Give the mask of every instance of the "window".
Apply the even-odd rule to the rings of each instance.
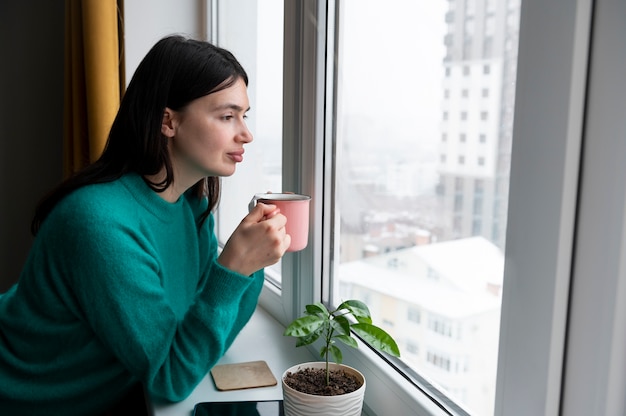
[[[428,328],[432,331],[441,335],[452,338],[453,336],[453,325],[451,321],[444,318],[440,316],[430,315],[428,322]]]
[[[463,193],[464,187],[464,182],[462,178],[458,177],[456,177],[455,180],[455,184],[454,191],[456,194],[460,194]]]
[[[473,16],[468,16],[465,21],[464,32],[464,36],[467,37],[471,38],[474,34],[475,28],[474,20]]]
[[[407,316],[407,320],[415,323],[419,324],[421,319],[421,315],[420,310],[414,307],[409,307]]]
[[[446,23],[453,23],[455,15],[453,11],[450,11],[446,13],[445,18]]]
[[[454,212],[457,213],[461,212],[463,208],[463,195],[461,194],[456,194],[454,198]]]
[[[411,354],[416,355],[419,353],[419,349],[418,345],[410,341],[407,341],[407,352]]]
[[[444,368],[458,376],[488,367],[489,379],[478,394],[487,408],[467,413],[492,415],[495,402],[500,414],[519,416],[530,413],[527,403],[538,403],[550,414],[558,414],[562,398],[565,411],[576,401],[562,392],[563,358],[565,325],[568,320],[569,267],[590,255],[573,257],[573,242],[579,174],[580,146],[586,89],[587,47],[591,11],[577,4],[562,3],[557,18],[546,21],[542,4],[527,3],[524,25],[518,25],[520,1],[505,2],[507,24],[500,23],[501,3],[488,1],[489,8],[497,7],[494,39],[482,37],[485,52],[480,61],[464,61],[460,51],[446,54],[444,40],[457,26],[446,23],[446,6],[465,19],[462,1],[449,1],[431,15],[425,8],[411,14],[407,8],[426,6],[407,1],[381,7],[380,2],[364,1],[320,2],[319,9],[305,1],[285,2],[285,97],[297,96],[304,110],[294,116],[296,106],[285,104],[284,144],[297,148],[282,159],[289,163],[293,155],[304,155],[291,166],[283,164],[283,183],[301,185],[297,191],[311,190],[315,198],[315,228],[324,226],[310,249],[282,260],[301,264],[297,274],[283,264],[283,298],[291,296],[284,313],[300,312],[303,301],[313,299],[332,303],[352,293],[351,283],[365,274],[351,275],[355,262],[386,274],[391,264],[376,259],[382,252],[399,259],[394,270],[406,267],[400,256],[403,250],[415,252],[424,277],[418,284],[443,286],[450,281],[433,259],[441,246],[467,254],[471,251],[456,244],[472,241],[493,241],[477,258],[487,256],[502,269],[504,240],[518,268],[507,277],[516,281],[516,292],[497,278],[484,282],[489,295],[469,297],[484,306],[484,299],[501,299],[504,336],[498,333],[499,325],[457,321],[461,339],[446,338],[424,327],[432,310],[421,308],[422,323],[416,339],[406,340],[398,377],[393,366],[382,364],[366,349],[345,353],[343,359],[368,362],[367,369],[377,375],[368,381],[369,408],[376,414],[442,414],[441,408],[453,407],[455,413],[464,414],[465,405],[475,410],[476,388],[442,381],[426,395],[421,394],[420,373],[430,380],[442,375]],[[454,162],[459,153],[453,140],[443,148],[421,140],[440,139],[442,124],[453,138],[460,132],[454,116],[441,123],[441,107],[431,104],[443,100],[442,83],[450,90],[445,109],[458,115],[459,88],[477,80],[462,77],[472,66],[479,72],[486,59],[491,60],[488,86],[476,86],[489,101],[490,117],[466,131],[472,136],[485,134],[479,152],[496,156],[493,175],[484,177],[480,205],[475,200],[471,163],[461,171],[457,164],[440,165],[438,156],[449,155]],[[423,111],[408,111],[410,121],[399,120],[399,126],[381,128],[378,123],[395,117],[391,114],[368,116],[369,94],[395,98],[394,91],[406,92],[397,108],[410,109],[415,96],[427,96],[431,105]],[[394,330],[403,331],[401,321],[422,293],[414,291],[391,307],[395,314],[379,314],[390,307],[378,303],[381,288],[374,284],[359,288],[358,296],[376,306],[373,314],[394,323]],[[361,58],[374,51],[381,62],[392,62],[411,75],[409,88],[386,89],[388,73],[374,65],[364,74]],[[362,249],[364,227],[391,207],[399,208],[393,217],[386,217],[389,240],[376,241],[383,250]],[[451,351],[449,342],[460,344],[476,337],[490,338],[483,349],[492,359],[482,362],[463,350]],[[524,61],[517,64],[517,34],[509,31],[525,28]],[[395,53],[389,38],[406,40],[412,52]],[[531,88],[514,89],[516,72],[524,76]],[[405,235],[416,228],[420,245],[407,245]],[[513,109],[514,91],[532,106]],[[483,18],[483,2],[470,3],[477,20]],[[447,340],[441,345],[432,345],[422,332]],[[366,204],[373,209],[365,218],[352,215]],[[508,160],[515,162],[510,201]],[[512,156],[508,138],[523,135]],[[494,399],[496,362],[498,356],[498,385],[505,386]],[[582,360],[566,363],[579,369],[594,362]],[[403,60],[418,56],[420,69]],[[298,61],[302,77],[291,82]],[[398,183],[397,166],[402,166],[404,183]],[[373,41],[364,26],[377,28]],[[301,50],[290,44],[296,37],[304,45]],[[499,117],[510,102],[506,123]],[[417,87],[426,79],[436,79],[424,88]],[[398,287],[388,279],[383,290]],[[580,385],[583,381],[568,379],[566,385]],[[398,212],[403,208],[419,204],[419,209]],[[360,69],[366,80],[351,76]],[[337,57],[339,61],[323,62],[323,57]],[[396,168],[383,169],[380,159]],[[626,152],[614,151],[603,156],[612,157]],[[572,36],[551,36],[555,30]],[[590,289],[602,291],[605,285],[594,285]],[[574,329],[572,339],[585,334]],[[411,152],[416,146],[421,148],[418,157]],[[594,302],[584,313],[599,308]],[[546,55],[544,49],[564,52]],[[355,169],[367,163],[369,171]],[[517,127],[512,134],[512,113]],[[452,319],[444,310],[437,315]],[[468,238],[477,232],[486,237]],[[466,155],[474,160],[476,149]],[[420,355],[412,354],[419,344]],[[395,22],[390,30],[383,24]],[[623,92],[619,82],[613,88]],[[322,164],[317,157],[327,155]],[[541,211],[545,217],[532,216]]]
[[[474,183],[474,189],[475,195],[481,195],[481,197],[484,193],[484,180],[480,179],[476,179]]]
[[[447,372],[451,371],[451,365],[449,356],[443,353],[437,352],[427,351],[427,361],[433,365]]]
[[[494,37],[492,36],[488,36],[484,38],[483,45],[483,58],[485,59],[489,59],[494,57]],[[508,49],[512,50],[514,45],[510,44]]]
[[[490,36],[496,35],[495,34],[495,25],[496,21],[495,16],[494,14],[488,14],[485,20],[485,35]]]
[[[399,320],[390,331],[402,341],[401,350],[407,352],[409,338],[397,331],[405,326],[400,311],[409,307],[421,310],[429,330],[410,340],[420,344],[426,353],[426,364],[408,354],[401,360],[416,373],[452,389],[467,391],[466,402],[458,404],[476,409],[477,414],[492,415],[495,401],[495,377],[500,310],[500,298],[487,291],[486,276],[502,285],[503,253],[499,243],[476,236],[490,235],[494,222],[506,220],[484,209],[498,196],[506,201],[506,196],[492,192],[474,193],[475,168],[486,163],[467,142],[467,137],[477,137],[487,128],[504,136],[500,120],[488,119],[486,110],[479,113],[481,124],[471,123],[466,110],[461,109],[458,119],[447,115],[469,98],[468,80],[457,79],[441,87],[447,70],[470,77],[473,67],[484,79],[485,88],[499,89],[504,81],[499,71],[490,70],[493,65],[503,65],[502,60],[509,59],[508,65],[515,66],[515,56],[505,56],[503,51],[494,52],[494,62],[488,62],[468,55],[461,59],[444,62],[446,35],[467,39],[476,29],[473,18],[466,18],[462,33],[455,33],[456,27],[445,24],[445,3],[396,1],[382,7],[376,0],[342,1],[338,11],[336,81],[336,109],[327,119],[333,119],[336,145],[334,210],[337,216],[333,229],[337,248],[330,278],[331,289],[336,282],[368,291],[373,299],[373,316],[396,316]],[[453,384],[439,371],[456,372],[455,358],[461,350],[468,361],[489,363],[459,372],[458,379]],[[384,82],[371,82],[388,78],[389,61],[409,76],[402,90]],[[445,99],[446,107],[443,114],[447,132],[457,132],[459,140],[437,147],[443,132],[436,113]],[[480,329],[462,338],[460,329],[478,311],[465,305],[480,303],[480,319],[471,322]],[[406,266],[398,269],[383,261],[391,239],[397,243],[392,254]],[[492,271],[488,272],[475,265],[462,267],[459,257],[480,258]],[[375,232],[366,214],[374,212],[385,224],[385,233]],[[405,176],[389,178],[392,166],[415,166]],[[430,236],[426,243],[418,245],[414,236],[418,229]],[[438,191],[441,182],[454,184],[454,194]],[[378,256],[362,256],[364,246],[377,247]],[[446,157],[458,163],[448,165],[429,163],[436,157],[443,163]],[[467,6],[479,16],[477,8],[485,2],[468,2]],[[420,114],[419,118],[398,119],[397,113]],[[440,277],[437,281],[428,280],[429,268]],[[480,184],[496,182],[495,171]],[[472,343],[485,343],[492,340],[485,348],[471,348]],[[456,258],[457,268],[446,265],[449,258]],[[330,293],[330,301],[337,304],[341,298]],[[507,177],[509,168],[504,166],[498,174]],[[390,107],[376,105],[382,101],[395,103]],[[409,192],[398,193],[401,181]],[[435,296],[447,300],[437,303],[430,302]],[[494,153],[498,151],[498,143],[492,143]],[[477,381],[483,388],[472,388]],[[514,104],[499,102],[500,107]]]

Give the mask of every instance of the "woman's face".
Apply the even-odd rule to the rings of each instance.
[[[230,176],[235,172],[236,164],[243,161],[244,145],[252,141],[253,137],[245,122],[246,113],[249,109],[249,102],[246,85],[242,79],[238,79],[234,84],[227,88],[199,98],[191,102],[179,112],[166,108],[162,126],[162,133],[169,139],[168,146],[176,180],[179,184],[183,182],[190,185],[207,176]]]

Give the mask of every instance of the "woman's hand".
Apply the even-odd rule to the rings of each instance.
[[[224,267],[244,275],[249,275],[262,268],[276,263],[283,255],[289,246],[292,238],[285,232],[286,217],[273,205],[258,203],[242,221],[230,237],[217,261]]]

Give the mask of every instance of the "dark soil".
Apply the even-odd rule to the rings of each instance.
[[[296,390],[305,393],[316,395],[330,396],[339,395],[350,393],[358,389],[362,384],[356,377],[341,370],[330,370],[330,382],[328,386],[326,384],[326,373],[324,368],[303,368],[294,373],[290,372],[286,373],[284,379],[286,384]]]

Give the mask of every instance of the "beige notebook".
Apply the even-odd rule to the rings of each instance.
[[[277,381],[265,361],[254,361],[241,363],[217,365],[211,369],[211,374],[217,389],[222,391],[272,386],[277,385]]]

